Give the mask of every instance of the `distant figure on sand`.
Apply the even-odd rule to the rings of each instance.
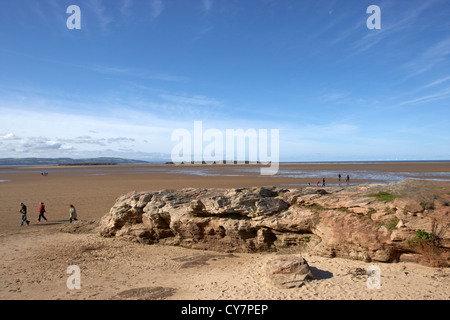
[[[39,212],[38,223],[40,222],[41,216],[47,223],[47,219],[44,215],[45,211],[46,212],[44,203],[42,201],[41,203],[41,207],[40,205]]]
[[[338,177],[339,183],[341,180],[341,174],[339,174]]]
[[[350,182],[350,178],[349,175],[347,175],[346,180],[347,183]]]
[[[71,203],[70,205],[70,210],[69,208],[70,218],[70,223],[72,223],[72,219],[73,220],[77,221],[78,220],[77,217],[77,213],[75,208]]]
[[[319,179],[316,183],[316,186],[319,186]]]
[[[23,203],[21,203],[21,208],[19,212],[21,213],[21,226],[23,226],[23,223],[26,222],[28,226],[30,221],[28,221],[27,216],[27,208],[25,204]]]
[[[323,181],[322,186],[325,186],[325,178],[323,178]]]

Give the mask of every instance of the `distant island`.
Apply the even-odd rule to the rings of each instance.
[[[71,166],[80,165],[108,165],[131,164],[143,164],[148,162],[140,160],[127,159],[110,157],[100,157],[96,158],[85,158],[81,159],[63,158],[0,158],[0,166],[11,166],[9,165],[28,166],[58,165],[60,166],[67,165]]]

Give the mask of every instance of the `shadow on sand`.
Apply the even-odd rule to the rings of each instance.
[[[65,223],[69,223],[69,220],[59,220],[57,221],[52,221],[44,222],[46,221],[36,222],[32,224],[36,226],[38,225],[41,226],[49,226],[60,225]]]
[[[329,272],[330,271],[321,270],[317,268],[313,267],[309,267],[316,278],[317,280],[328,279],[332,278],[333,277],[333,273]]]

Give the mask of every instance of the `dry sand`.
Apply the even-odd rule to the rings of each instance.
[[[381,289],[368,289],[366,284],[367,276],[359,274],[358,270],[366,270],[371,263],[335,258],[331,259],[303,254],[318,279],[296,289],[278,289],[264,279],[263,265],[276,254],[227,254],[156,245],[148,246],[117,239],[102,238],[93,230],[89,233],[69,233],[61,231],[68,225],[69,204],[73,203],[77,208],[80,220],[99,220],[112,206],[117,197],[130,191],[158,190],[167,188],[178,189],[189,187],[240,187],[278,185],[309,182],[291,178],[262,177],[255,173],[244,176],[201,176],[161,172],[141,173],[143,168],[168,168],[161,165],[143,166],[114,166],[91,168],[0,168],[0,180],[9,180],[0,184],[0,299],[88,299],[92,300],[136,298],[176,300],[216,299],[251,300],[328,299],[450,299],[450,270],[432,268],[410,263],[376,264],[381,269]],[[318,170],[361,170],[413,172],[450,172],[450,163],[402,164],[295,164],[282,167]],[[67,269],[69,265],[78,265],[81,271],[81,290],[68,290],[66,283],[68,278]],[[21,201],[27,204],[30,226],[19,227],[20,217],[19,211]],[[41,201],[46,203],[49,222],[37,224],[37,210]],[[50,171],[46,177],[40,175],[38,171]],[[335,178],[331,177],[327,182],[332,183]],[[218,167],[219,174],[223,168]]]

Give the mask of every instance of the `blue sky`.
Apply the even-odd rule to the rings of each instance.
[[[84,157],[113,156],[149,160],[167,160],[176,142],[171,141],[171,133],[178,128],[193,130],[194,121],[202,121],[204,129],[280,129],[280,161],[425,160],[450,160],[450,2],[446,0],[416,1],[340,0],[89,0],[3,0],[0,6],[0,157]],[[65,24],[70,15],[65,12],[69,5],[79,5],[81,12],[81,30],[69,30]],[[370,15],[365,12],[371,4],[381,8],[381,29],[368,30],[366,22]]]

